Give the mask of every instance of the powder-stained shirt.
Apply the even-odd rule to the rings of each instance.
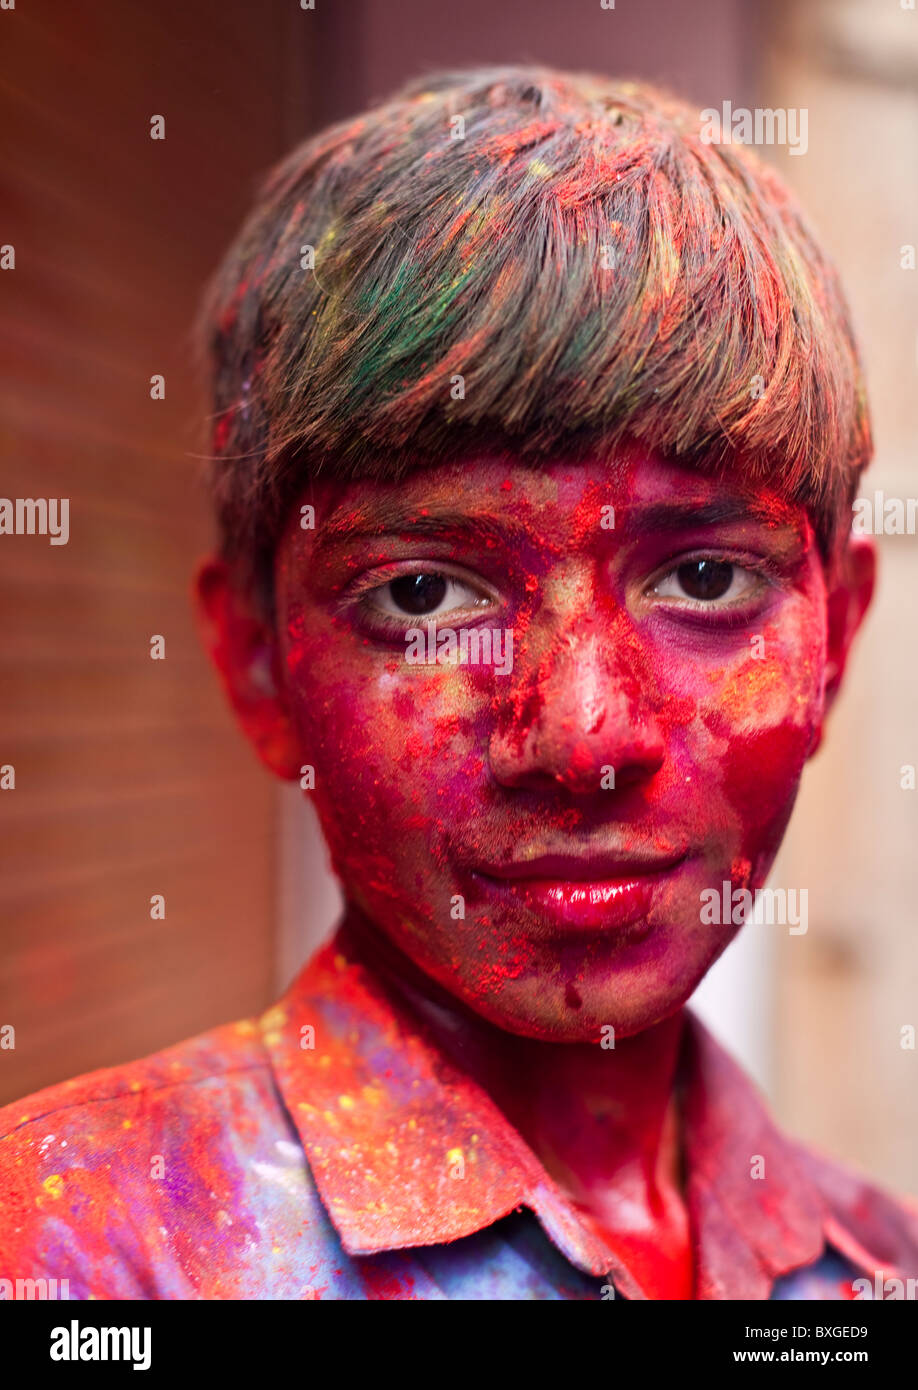
[[[24,1279],[53,1279],[75,1299],[463,1299],[492,1300],[644,1298],[635,1277],[592,1230],[485,1091],[443,1053],[418,1017],[368,970],[339,936],[313,958],[281,1001],[262,1016],[217,1028],[145,1059],[67,1081],[0,1110],[0,1294]],[[774,1126],[753,1086],[690,1012],[684,1030],[679,1079],[685,1180],[698,1299],[844,1299],[918,1276],[918,1216],[915,1209],[784,1138]]]

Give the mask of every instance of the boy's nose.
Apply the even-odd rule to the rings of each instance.
[[[659,712],[659,693],[648,662],[642,658],[634,632],[601,633],[590,623],[583,632],[560,635],[534,668],[523,662],[516,667],[519,673],[500,708],[488,751],[494,777],[504,786],[543,789],[560,784],[579,796],[635,784],[651,777],[663,764],[664,744]]]

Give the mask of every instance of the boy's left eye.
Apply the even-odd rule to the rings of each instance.
[[[751,594],[759,585],[761,577],[748,569],[729,561],[707,557],[682,562],[654,585],[654,593],[659,597],[681,599],[694,604],[712,605],[716,603],[733,603]]]

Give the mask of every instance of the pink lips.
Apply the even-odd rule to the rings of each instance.
[[[481,881],[505,898],[513,898],[543,918],[564,928],[585,931],[627,927],[647,917],[655,883],[683,860],[684,855],[572,856],[561,854],[548,854],[503,864],[483,866],[477,873]]]

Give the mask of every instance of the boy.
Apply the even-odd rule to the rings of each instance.
[[[851,503],[872,447],[860,370],[838,281],[781,183],[743,149],[704,141],[698,114],[648,89],[529,68],[447,74],[305,144],[274,172],[212,288],[205,316],[215,375],[215,494],[223,542],[197,579],[209,646],[243,728],[269,769],[312,793],[348,906],[338,933],[265,1017],[214,1030],[146,1060],[59,1085],[3,1111],[1,1248],[11,1269],[65,1279],[78,1298],[853,1298],[883,1279],[918,1275],[918,1221],[902,1204],[779,1135],[748,1082],[683,1005],[738,927],[709,904],[764,883],[873,588],[873,551],[849,533]]]

